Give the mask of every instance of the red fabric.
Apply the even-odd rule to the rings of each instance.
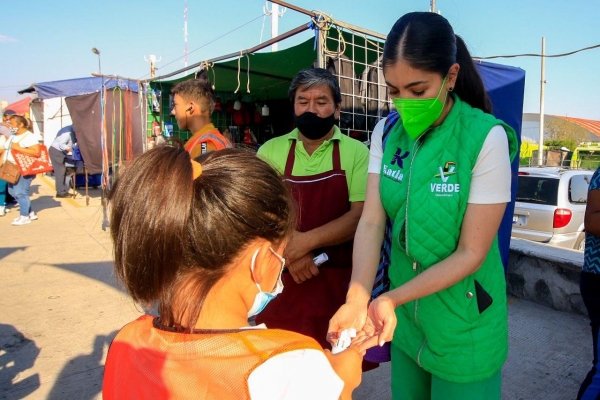
[[[285,290],[269,303],[268,307],[256,317],[257,323],[264,323],[270,328],[286,329],[312,337],[325,348],[330,348],[330,344],[326,340],[329,320],[345,301],[352,270],[352,240],[343,244],[315,250],[314,254],[326,253],[329,257],[329,261],[323,264],[318,275],[300,284],[296,284],[287,270],[283,275]],[[292,171],[295,158],[296,141],[294,141],[289,152],[284,175],[284,179],[291,189],[293,197],[298,204],[298,220],[297,231],[304,232],[319,227],[341,216],[350,210],[349,194],[345,171],[341,169],[338,140],[334,142],[333,156],[333,170],[310,176],[293,176]]]
[[[53,171],[53,168],[50,161],[48,150],[45,145],[40,145],[40,154],[37,158],[20,152],[11,148],[11,152],[20,171],[22,176],[33,175],[41,173]]]
[[[5,107],[4,110],[11,110],[15,112],[16,114],[29,118],[31,98],[29,97],[25,97],[25,98],[10,104]]]

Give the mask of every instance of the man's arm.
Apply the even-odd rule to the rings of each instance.
[[[586,209],[584,223],[586,231],[596,236],[600,236],[600,190],[594,189],[589,191],[588,196]]]
[[[350,210],[338,218],[333,220],[326,224],[306,232],[295,232],[290,241],[286,249],[286,259],[291,263],[301,258],[313,250],[318,248],[340,244],[353,239],[359,221],[362,213],[364,202],[352,202]]]
[[[72,147],[71,136],[70,132],[63,132],[57,139],[57,144],[60,150],[64,152],[66,151]]]

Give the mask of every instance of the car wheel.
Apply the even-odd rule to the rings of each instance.
[[[582,233],[578,239],[577,240],[574,247],[575,250],[582,251],[582,253],[585,249],[585,233]]]

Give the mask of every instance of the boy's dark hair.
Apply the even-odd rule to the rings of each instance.
[[[18,123],[22,123],[27,130],[29,127],[29,120],[26,118],[20,115],[12,115],[10,118],[11,120],[14,119],[18,121]]]
[[[404,15],[395,23],[388,35],[384,47],[382,63],[384,69],[401,59],[409,63],[413,68],[446,76],[450,67],[455,63],[459,63],[460,69],[454,90],[458,97],[473,107],[478,108],[487,113],[491,113],[491,103],[487,95],[482,81],[464,41],[459,36],[455,34],[449,22],[442,16],[432,12],[413,12]]]
[[[202,155],[196,159],[202,166],[202,174],[196,180],[192,179],[192,167],[189,155],[184,149],[165,146],[153,149],[134,159],[131,164],[122,170],[109,196],[111,226],[116,273],[134,299],[149,306],[158,301],[162,324],[186,331],[193,329],[198,319],[205,298],[209,291],[226,273],[227,269],[254,239],[263,238],[277,245],[287,238],[296,225],[291,197],[280,176],[272,168],[253,153],[242,149],[227,149]]]
[[[208,111],[209,115],[214,111],[216,101],[216,97],[210,81],[203,79],[190,79],[179,83],[174,86],[171,91],[173,95],[177,94],[187,101],[193,101],[197,103],[201,106],[203,112]]]

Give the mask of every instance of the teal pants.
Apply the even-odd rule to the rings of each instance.
[[[431,374],[422,368],[397,346],[392,343],[391,348],[391,360],[392,364],[391,373],[392,399],[394,400],[501,400],[501,371],[499,371],[490,378],[482,381],[467,383],[456,383],[444,380]]]
[[[0,207],[6,206],[5,205],[7,190],[7,182],[1,179],[0,180]]]

